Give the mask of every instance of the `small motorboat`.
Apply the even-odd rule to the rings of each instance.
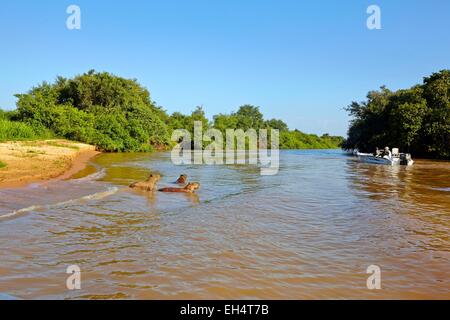
[[[362,153],[358,152],[357,154],[359,161],[367,163],[379,164],[388,165],[404,165],[409,166],[414,163],[410,154],[406,153],[399,153],[399,148],[393,148],[391,157],[387,156],[374,155],[370,153]]]

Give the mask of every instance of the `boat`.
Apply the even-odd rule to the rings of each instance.
[[[399,153],[399,148],[393,148],[391,157],[387,156],[376,156],[370,153],[363,153],[357,152],[357,156],[359,161],[367,163],[387,165],[404,165],[409,166],[414,163],[410,154],[406,153]]]

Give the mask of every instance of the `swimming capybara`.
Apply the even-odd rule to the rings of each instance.
[[[200,184],[196,182],[192,182],[194,183],[190,183],[183,188],[165,188],[159,189],[160,192],[164,192],[183,193],[194,193],[194,191],[200,188]]]
[[[184,174],[180,176],[176,182],[178,184],[186,184],[187,182],[187,175],[184,175]]]
[[[138,182],[134,183],[130,185],[130,188],[137,189],[145,191],[153,191],[156,185],[156,184],[160,179],[161,178],[159,174],[151,174],[146,181]]]

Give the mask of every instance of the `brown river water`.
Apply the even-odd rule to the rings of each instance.
[[[388,299],[450,299],[450,162],[419,160],[411,167],[394,167],[361,163],[337,150],[305,151],[282,151],[279,175],[262,177],[258,168],[250,165],[232,166],[174,166],[168,153],[140,154],[104,154],[95,159],[90,166],[71,180],[33,185],[20,189],[0,189],[0,292],[26,299],[254,299]],[[163,176],[158,186],[172,186],[179,174],[184,173],[203,186],[197,195],[154,193],[150,194],[129,190],[127,185],[148,175],[149,171],[157,171]],[[66,268],[77,264],[81,270],[81,290],[67,290],[66,285]],[[381,290],[369,290],[366,284],[370,264],[381,267]]]

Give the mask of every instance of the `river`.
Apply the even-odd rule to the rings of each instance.
[[[394,167],[360,163],[338,150],[281,151],[279,173],[274,176],[261,176],[259,168],[249,165],[208,166],[204,165],[174,166],[168,153],[138,154],[102,154],[72,180],[30,185],[24,189],[0,189],[0,292],[26,299],[327,299],[450,299],[450,162],[419,160],[411,167]],[[126,188],[131,182],[144,179],[150,171],[162,174],[159,186],[171,186],[180,174],[187,174],[190,180],[201,182],[201,188],[196,195],[137,192]],[[81,270],[81,290],[68,290],[66,286],[66,268],[76,264]],[[368,290],[366,283],[369,275],[365,272],[370,265],[380,266],[382,290]]]

